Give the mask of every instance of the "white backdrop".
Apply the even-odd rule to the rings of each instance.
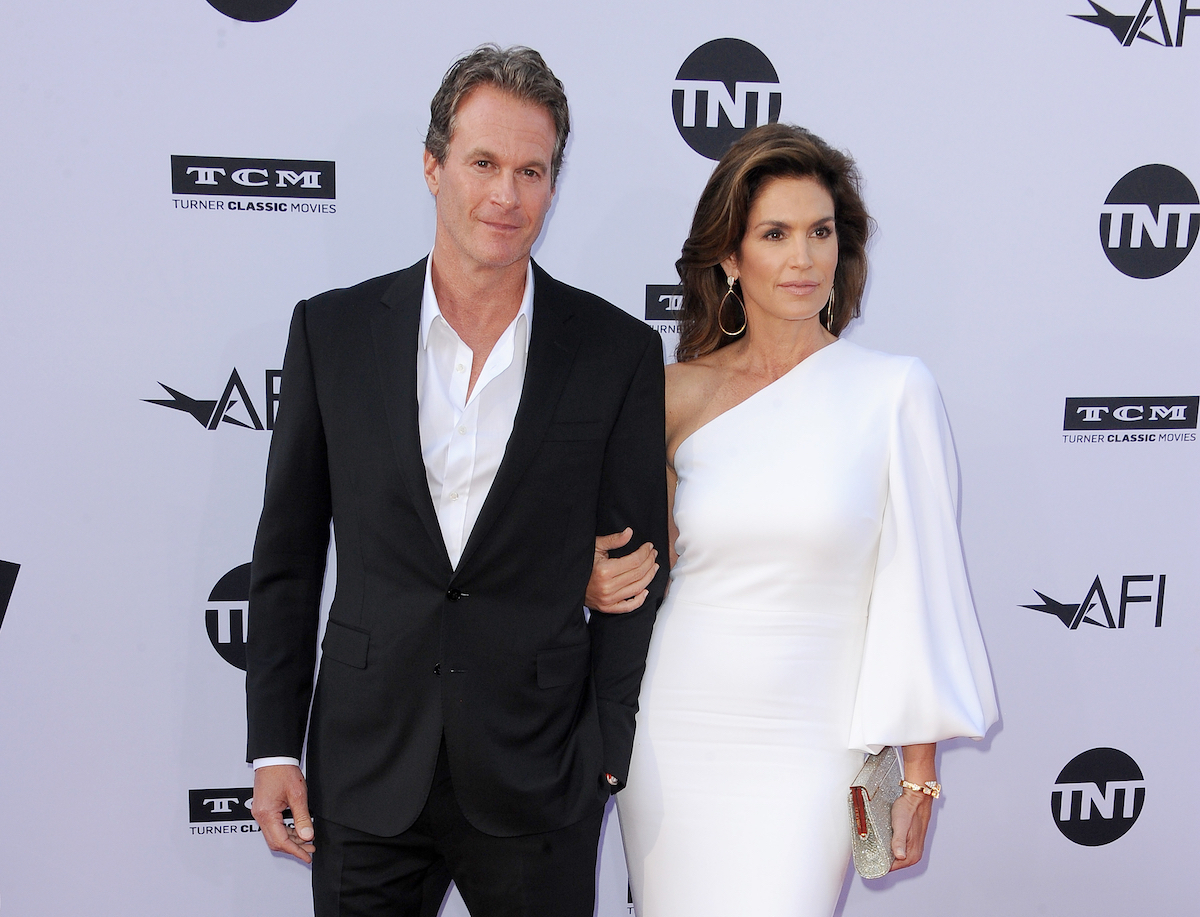
[[[432,244],[433,211],[419,168],[429,100],[449,62],[484,40],[538,47],[567,87],[575,125],[556,203],[535,255],[550,272],[645,317],[646,285],[669,284],[694,203],[713,164],[684,143],[671,112],[676,73],[695,48],[733,36],[757,47],[777,70],[781,119],[805,125],[857,157],[878,226],[864,318],[847,333],[861,345],[923,357],[941,383],[963,467],[962,529],[976,598],[998,686],[1004,720],[983,743],[948,743],[939,762],[944,785],[927,862],[892,879],[847,882],[845,915],[1179,913],[1193,893],[1185,879],[1196,848],[1180,765],[1200,753],[1194,717],[1200,637],[1195,615],[1200,508],[1195,437],[1200,254],[1155,279],[1132,278],[1109,262],[1099,226],[1106,198],[1127,172],[1158,163],[1200,180],[1195,84],[1200,12],[1180,18],[1179,0],[1154,5],[1122,0],[1112,13],[1079,0],[906,4],[789,2],[687,2],[422,6],[364,0],[303,0],[268,22],[239,22],[201,0],[9,4],[0,36],[4,241],[0,254],[0,561],[20,567],[0,636],[0,916],[310,913],[307,870],[269,854],[245,817],[243,676],[215,647],[236,660],[239,593],[213,586],[250,557],[269,436],[267,371],[279,369],[291,306],[300,298],[411,264]],[[334,198],[211,196],[172,192],[171,156],[335,163]],[[1140,802],[1125,836],[1098,847],[1071,842],[1050,804],[1059,772],[1080,753],[1110,746],[1135,760],[1140,780],[1085,761],[1074,777],[1099,799],[1061,822],[1068,834],[1121,825],[1125,793]],[[1167,221],[1159,253],[1184,255],[1200,229],[1195,200],[1148,188],[1129,210]],[[630,915],[616,815],[609,817],[600,868],[599,917]],[[1110,399],[1094,425],[1121,428],[1063,432],[1066,398]],[[1092,586],[1097,577],[1117,623],[1124,581],[1127,619],[1111,628]],[[1116,246],[1135,262],[1157,248],[1151,235]],[[284,211],[230,209],[262,201],[284,202]],[[225,9],[265,7],[262,0],[220,0]],[[235,369],[246,390],[222,397]]]

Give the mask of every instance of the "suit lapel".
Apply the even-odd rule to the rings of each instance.
[[[376,359],[381,381],[384,406],[396,460],[416,511],[449,569],[450,562],[430,494],[421,448],[416,387],[420,312],[427,258],[400,273],[377,306],[370,322]]]
[[[466,544],[457,569],[464,570],[472,555],[502,512],[543,440],[571,369],[579,341],[579,333],[571,310],[553,290],[556,282],[535,263],[533,313],[524,384],[512,431],[496,477]]]

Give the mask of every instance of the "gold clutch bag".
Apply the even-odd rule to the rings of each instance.
[[[878,878],[888,873],[894,860],[891,848],[892,834],[891,813],[892,805],[903,792],[900,782],[903,778],[902,764],[897,749],[889,745],[877,754],[869,756],[850,787],[848,803],[853,858],[856,871],[865,878]]]

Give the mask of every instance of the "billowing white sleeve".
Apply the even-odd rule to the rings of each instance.
[[[911,361],[891,420],[888,493],[866,627],[864,649],[851,726],[850,747],[875,753],[884,746],[926,743],[959,736],[982,737],[999,716],[990,669],[967,580],[957,521],[958,470],[949,426],[935,381],[920,360]]]

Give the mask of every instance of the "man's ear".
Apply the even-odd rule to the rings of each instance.
[[[440,170],[440,164],[427,148],[423,154],[423,170],[427,186],[432,194],[436,197],[439,188]]]

